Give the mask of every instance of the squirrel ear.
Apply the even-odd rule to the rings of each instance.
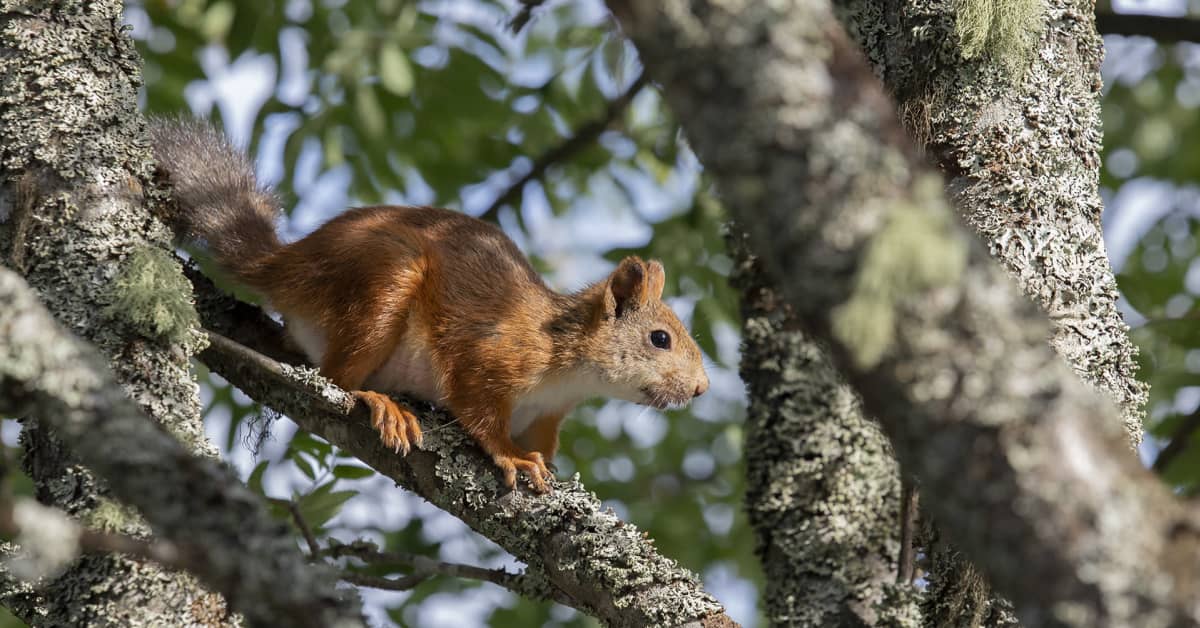
[[[606,312],[618,318],[622,316],[625,312],[645,303],[647,292],[647,274],[645,264],[634,255],[623,259],[608,279],[605,294],[605,302]]]
[[[665,270],[662,264],[656,260],[651,260],[646,264],[647,276],[647,297],[656,300],[661,300],[662,295],[665,283]]]

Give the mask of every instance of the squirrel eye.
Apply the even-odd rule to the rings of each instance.
[[[660,349],[670,349],[671,343],[670,335],[666,331],[660,330],[651,331],[650,340],[653,345],[654,346]]]

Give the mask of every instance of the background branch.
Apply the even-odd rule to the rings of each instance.
[[[592,145],[600,135],[616,121],[646,84],[645,73],[640,73],[623,93],[608,103],[605,112],[597,118],[579,127],[560,144],[552,148],[537,158],[530,170],[507,187],[478,218],[494,222],[503,206],[515,202],[519,197],[525,185],[535,180],[541,179],[551,166],[566,161],[576,154]]]
[[[1143,36],[1153,38],[1161,43],[1190,42],[1200,42],[1200,19],[1189,17],[1174,17],[1120,13],[1108,11],[1096,11],[1096,26],[1100,33],[1128,36]]]
[[[458,578],[464,578],[490,582],[521,595],[529,596],[539,594],[523,575],[510,573],[503,569],[488,569],[476,566],[440,561],[426,556],[397,552],[381,552],[375,544],[365,541],[357,541],[346,545],[333,540],[328,547],[320,551],[321,555],[333,558],[353,557],[371,565],[382,565],[401,566],[411,569],[411,575],[428,577],[436,575]]]
[[[1185,450],[1190,443],[1193,436],[1200,427],[1200,408],[1187,416],[1167,445],[1158,455],[1152,464],[1152,470],[1161,474],[1177,456]]]

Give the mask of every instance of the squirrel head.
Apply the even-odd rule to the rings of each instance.
[[[701,351],[679,318],[661,298],[665,282],[664,267],[657,261],[646,262],[634,256],[624,258],[609,277],[598,285],[600,293],[595,303],[597,326],[590,339],[594,344],[589,356],[622,399],[662,409],[684,405],[707,390],[710,381],[704,370]]]

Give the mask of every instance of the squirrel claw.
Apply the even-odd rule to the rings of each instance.
[[[540,494],[550,493],[553,489],[547,480],[553,480],[553,475],[547,467],[542,455],[538,452],[530,452],[522,455],[502,456],[496,456],[495,461],[504,473],[504,483],[511,489],[515,489],[517,471],[523,471],[528,476],[532,490]]]
[[[370,408],[373,427],[380,432],[380,438],[384,446],[394,450],[398,454],[408,455],[413,443],[419,447],[422,443],[422,435],[417,418],[411,411],[399,405],[388,396],[372,391],[352,391],[353,396],[362,401]]]

